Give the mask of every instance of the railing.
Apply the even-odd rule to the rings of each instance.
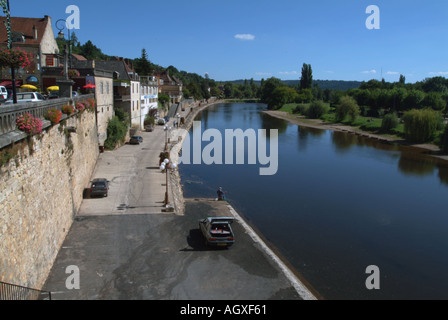
[[[0,300],[51,300],[51,292],[44,291],[25,287],[7,283],[3,282],[0,282]]]
[[[43,119],[46,113],[50,109],[55,108],[61,110],[63,105],[67,104],[71,104],[73,105],[76,101],[85,100],[89,98],[94,98],[94,94],[90,94],[86,95],[82,95],[77,97],[69,98],[62,98],[42,101],[40,102],[32,102],[22,103],[7,105],[0,105],[0,135],[10,132],[14,131],[16,128],[16,121],[17,117],[25,113],[30,113],[34,117],[41,118]]]

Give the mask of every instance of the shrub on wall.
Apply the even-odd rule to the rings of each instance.
[[[86,110],[90,112],[95,112],[95,110],[96,100],[91,98],[88,99],[84,101],[83,102],[84,105]]]
[[[120,121],[120,119],[116,116],[115,116],[108,121],[107,135],[107,138],[104,144],[105,148],[109,150],[114,150],[118,143],[123,143],[127,133],[128,127],[124,122]]]
[[[73,114],[75,110],[75,108],[71,105],[63,105],[62,108],[62,113],[69,115]]]
[[[85,106],[83,102],[78,102],[80,101],[76,102],[75,106],[79,113],[80,111],[80,113],[83,112],[85,110]]]
[[[42,132],[42,127],[43,125],[41,120],[32,116],[30,113],[25,113],[25,114],[18,116],[16,122],[16,127],[20,130],[28,134],[38,134]]]
[[[53,108],[48,110],[45,116],[45,120],[46,119],[50,121],[54,124],[58,124],[62,116],[62,112],[60,110],[56,109]]]

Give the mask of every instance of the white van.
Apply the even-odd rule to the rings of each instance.
[[[45,97],[40,94],[41,93],[33,92],[21,92],[23,93],[18,93],[16,94],[17,98],[17,103],[32,102],[36,102],[45,100]],[[5,104],[11,104],[13,103],[12,96],[11,99],[6,101]]]
[[[8,93],[6,88],[4,86],[0,86],[0,102],[2,102],[6,101],[8,97]]]

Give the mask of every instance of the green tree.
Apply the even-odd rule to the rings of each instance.
[[[279,87],[285,86],[285,85],[280,79],[273,77],[272,77],[262,82],[264,83],[263,84],[260,90],[260,99],[262,103],[264,103],[269,104],[270,100],[270,98],[274,90]]]
[[[409,91],[405,99],[404,103],[407,110],[414,109],[419,109],[422,107],[422,103],[425,97],[425,95],[423,91],[413,89]]]
[[[318,119],[320,118],[329,111],[329,107],[322,101],[320,100],[316,100],[311,103],[307,110],[307,115],[309,118]]]
[[[441,122],[441,118],[439,114],[435,111],[431,109],[426,108],[421,110],[413,109],[409,111],[405,112],[403,117],[404,123],[404,128],[405,134],[407,139],[414,142],[419,142],[419,143],[431,141],[434,137],[434,135]]]
[[[446,125],[445,128],[444,132],[442,133],[440,141],[441,141],[440,146],[443,153],[448,154],[448,125]]]
[[[139,58],[134,59],[134,66],[135,70],[139,75],[146,76],[151,75],[153,71],[153,67],[148,58],[148,56],[147,52],[145,48],[142,49],[141,57]]]
[[[383,132],[389,132],[394,129],[398,126],[399,122],[397,115],[394,113],[390,113],[386,115],[385,115],[382,121],[381,130]]]
[[[282,86],[275,88],[271,95],[268,104],[268,109],[277,109],[281,108],[284,104],[295,102],[298,96],[297,91],[294,89],[289,87],[283,86]]]
[[[304,89],[312,89],[313,80],[312,71],[311,65],[309,64],[304,63],[302,69],[301,75],[300,84],[299,88],[303,90]]]
[[[302,89],[298,91],[297,102],[300,103],[307,103],[312,101],[313,97],[312,89]]]
[[[229,99],[234,97],[234,88],[233,83],[229,82],[226,82],[224,85],[224,94],[225,98]]]
[[[158,95],[158,102],[164,106],[170,101],[170,97],[167,95],[162,93]]]
[[[422,103],[425,107],[429,107],[435,110],[440,111],[444,110],[446,106],[447,105],[445,100],[441,93],[437,92],[430,92],[428,93],[427,93]]]
[[[353,97],[347,95],[341,97],[338,105],[336,108],[336,121],[341,121],[345,120],[346,117],[349,116],[351,122],[354,122],[359,115],[360,113],[360,109],[356,101]]]

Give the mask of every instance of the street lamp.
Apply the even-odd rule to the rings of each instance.
[[[172,128],[166,125],[167,126],[163,126],[165,127],[163,128],[165,132],[165,150],[167,150],[168,142],[169,142],[168,139],[168,133]]]
[[[72,59],[71,55],[72,51],[71,34],[70,30],[65,19],[58,19],[55,24],[57,29],[59,30],[58,34],[58,38],[61,40],[65,40],[65,37],[63,32],[61,31],[65,28],[67,29],[68,33],[69,54],[69,63],[70,69],[72,66]],[[59,23],[64,22],[65,26],[60,27],[59,24]]]
[[[168,186],[168,169],[171,169],[173,172],[177,167],[178,166],[174,163],[170,163],[170,161],[169,159],[165,159],[162,163],[160,167],[160,169],[163,173],[164,170],[166,173],[166,188],[164,204],[167,205],[171,204],[169,203]]]

